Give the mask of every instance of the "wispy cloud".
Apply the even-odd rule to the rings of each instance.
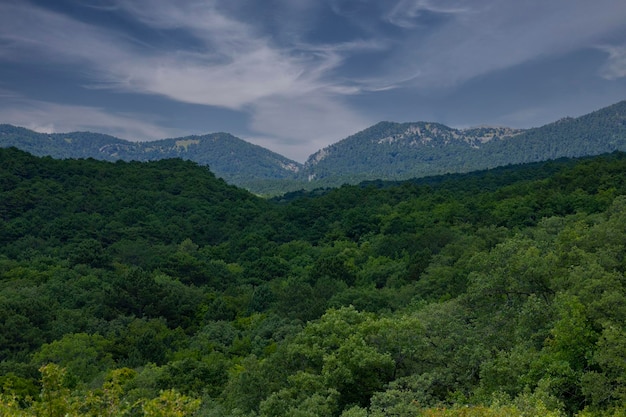
[[[0,6],[0,39],[13,45],[13,58],[75,63],[81,64],[87,77],[87,87],[111,89],[126,92],[161,95],[181,102],[229,108],[252,112],[253,128],[264,134],[313,141],[319,136],[320,116],[349,115],[345,122],[333,122],[329,125],[348,124],[357,117],[332,97],[358,92],[357,86],[332,81],[326,76],[342,63],[342,54],[354,50],[373,47],[374,43],[357,42],[332,45],[308,45],[300,43],[281,48],[251,26],[222,14],[212,1],[199,1],[130,0],[117,3],[115,10],[151,29],[165,31],[182,29],[202,47],[174,50],[162,49],[143,44],[137,39],[78,21],[63,15],[21,3],[8,3]],[[302,113],[296,118],[311,128],[282,128],[288,117],[274,109],[279,107],[290,114],[291,121],[296,119],[293,102]],[[305,97],[317,97],[309,105],[303,105]],[[268,103],[272,103],[273,111],[268,110]]]
[[[303,162],[307,156],[330,143],[335,142],[368,126],[371,122],[341,103],[322,94],[314,95],[287,100],[269,98],[255,104],[252,121],[252,128],[256,131],[275,138],[274,145],[284,145],[279,142],[291,142],[295,138],[308,138],[307,142],[295,141],[299,145],[288,150],[285,155]]]
[[[28,54],[39,59],[76,62],[88,65],[92,71],[93,81],[103,87],[148,94],[159,94],[182,102],[238,108],[261,97],[282,92],[305,91],[312,88],[306,77],[306,65],[288,57],[273,49],[263,40],[246,31],[245,25],[232,22],[207,8],[201,7],[175,8],[171,2],[151,2],[143,4],[130,1],[124,3],[129,12],[142,21],[160,28],[174,28],[186,21],[192,31],[208,43],[204,51],[172,51],[140,46],[130,38],[76,21],[65,16],[40,9],[12,4],[0,6],[2,29],[1,38],[15,46],[15,54],[23,58]]]
[[[33,6],[28,3],[9,2],[0,4],[0,38],[3,42],[3,58],[17,61],[46,62],[66,62],[70,59],[72,63],[80,61],[88,63],[123,57],[117,46],[118,40],[116,35],[72,19],[60,14],[52,12]]]
[[[601,75],[608,80],[614,80],[620,78],[626,77],[626,45],[615,46],[613,45],[606,45],[599,48],[608,53],[609,57],[606,64],[601,71]]]
[[[565,54],[577,48],[591,47],[608,34],[626,27],[626,3],[612,0],[600,0],[594,3],[580,0],[555,0],[548,2],[533,0],[521,2],[511,1],[494,2],[483,0],[472,1],[454,0],[435,3],[427,0],[403,1],[397,3],[386,18],[402,27],[411,27],[416,17],[425,11],[446,15],[448,19],[433,28],[425,34],[419,30],[409,35],[390,61],[388,75],[412,80],[412,85],[422,88],[435,88],[452,86],[478,76],[542,58]]]
[[[440,0],[436,1],[426,0],[399,0],[389,11],[384,17],[384,19],[394,25],[407,29],[411,29],[423,25],[421,18],[425,15],[430,14],[448,15],[463,14],[471,11],[467,3],[456,0]]]
[[[272,0],[272,10],[258,17],[259,6],[224,0],[120,0],[76,2],[75,7],[87,7],[90,13],[62,14],[23,0],[0,1],[0,61],[59,68],[76,73],[75,82],[83,87],[118,92],[151,95],[204,108],[225,108],[245,113],[250,124],[240,130],[278,144],[293,143],[303,150],[291,149],[299,158],[377,120],[366,120],[354,97],[393,89],[414,92],[420,97],[454,88],[471,79],[523,64],[599,45],[616,45],[617,34],[626,29],[626,3],[622,0],[526,0],[470,0]],[[0,115],[16,123],[39,117],[43,127],[54,126],[54,130],[88,128],[83,120],[91,120],[92,129],[103,130],[105,123],[123,127],[122,137],[155,138],[172,131],[157,128],[158,120],[149,118],[143,110],[134,124],[131,115],[77,104],[66,111],[72,97],[63,97],[64,105],[33,100],[12,110],[1,106]],[[624,47],[606,46],[607,63],[600,75],[610,80],[626,75],[626,53]]]
[[[43,133],[62,133],[72,131],[91,131],[108,134],[133,141],[146,141],[175,136],[184,133],[179,130],[159,127],[157,123],[142,121],[147,115],[135,114],[117,114],[107,110],[94,107],[69,105],[24,99],[13,96],[11,100],[6,100],[0,108],[0,119],[3,123],[7,123],[25,127]]]

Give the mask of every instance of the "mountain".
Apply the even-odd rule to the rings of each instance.
[[[300,173],[301,177],[319,185],[332,186],[374,179],[390,179],[397,180],[441,174],[466,172],[511,164],[534,162],[563,157],[574,157],[600,154],[617,150],[626,150],[626,100],[616,104],[577,118],[566,118],[541,127],[525,130],[500,127],[482,127],[466,129],[455,129],[441,124],[424,122],[406,123],[381,122],[319,151],[309,157]]]
[[[511,138],[522,133],[519,129],[488,127],[459,130],[437,123],[420,122],[406,123],[381,122],[375,125],[311,155],[305,164],[302,174],[310,181],[316,181],[338,185],[337,180],[347,182],[380,179],[393,180],[455,172],[465,172],[470,170],[483,168],[481,162],[475,161],[473,156],[486,142]]]
[[[417,122],[405,123],[381,122],[314,153],[303,165],[264,148],[247,142],[227,133],[221,133],[160,140],[152,142],[130,142],[106,135],[87,132],[44,134],[9,125],[0,125],[0,148],[13,146],[39,156],[48,155],[57,158],[91,158],[109,160],[133,160],[144,161],[171,158],[187,159],[209,167],[218,176],[233,184],[261,194],[280,194],[290,191],[338,186],[345,183],[354,184],[369,180],[399,180],[450,173],[461,173],[513,164],[543,161],[563,157],[591,156],[618,150],[626,150],[626,100],[578,118],[565,118],[541,127],[523,130],[505,127],[481,127],[458,129],[431,122]]]
[[[108,147],[121,148],[125,146],[130,149],[134,144],[109,135],[87,132],[79,132],[59,134],[48,134],[40,133],[24,128],[1,123],[0,128],[0,147],[15,147],[37,156],[51,156],[55,158],[87,158],[91,157],[97,159],[114,160],[119,159],[113,154],[109,154],[100,150]]]
[[[233,184],[250,189],[260,188],[260,183],[269,180],[286,180],[292,177],[302,166],[298,163],[262,147],[251,144],[228,133],[216,133],[205,135],[166,139],[149,142],[132,142],[102,134],[87,132],[79,132],[50,134],[38,133],[24,128],[0,124],[0,147],[16,147],[38,156],[51,156],[55,158],[91,158],[111,161],[120,160],[149,161],[170,158],[178,158],[190,160],[209,167],[218,176]]]
[[[563,157],[591,156],[621,150],[626,150],[626,100],[576,118],[567,117],[541,127],[526,130],[523,134],[514,137],[509,140],[488,142],[481,150],[484,156],[490,159],[490,166],[495,166],[547,160]]]

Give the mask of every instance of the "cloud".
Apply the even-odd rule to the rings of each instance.
[[[234,19],[221,12],[217,6],[219,2],[194,1],[178,2],[175,7],[168,1],[135,0],[121,2],[120,6],[138,20],[158,29],[183,28],[205,45],[204,50],[187,53],[166,54],[143,60],[148,62],[141,67],[142,78],[124,87],[142,92],[158,92],[174,99],[191,103],[221,106],[236,109],[270,97],[296,98],[313,94],[344,95],[360,91],[355,83],[333,78],[333,72],[342,65],[350,54],[367,50],[379,50],[385,47],[379,39],[366,40],[359,39],[329,44],[314,44],[302,42],[297,32],[288,44],[279,46],[277,41],[253,24],[257,16],[246,16],[250,23]],[[303,20],[303,16],[295,17],[296,12],[305,13],[314,8],[311,2],[304,1],[297,8],[293,3],[286,12],[291,23]]]
[[[235,109],[240,109],[245,105],[272,94],[293,94],[298,91],[302,93],[311,88],[304,83],[299,83],[298,79],[302,73],[300,69],[287,62],[281,63],[274,52],[266,48],[260,48],[237,57],[230,62],[219,65],[203,64],[192,57],[181,55],[165,56],[143,60],[137,63],[126,62],[113,72],[110,82],[123,90],[151,94],[159,94],[181,102],[217,106]],[[122,78],[126,74],[129,78]]]
[[[407,85],[423,89],[444,88],[457,85],[475,77],[511,67],[538,59],[566,54],[576,49],[592,47],[604,37],[626,27],[626,2],[615,0],[600,0],[596,4],[581,0],[555,0],[548,2],[538,0],[493,2],[485,0],[469,2],[458,0],[435,2],[416,0],[418,1],[399,1],[385,18],[407,29],[418,25],[413,23],[418,15],[426,11],[445,15],[446,19],[425,31],[416,29],[408,34],[389,62],[387,77],[398,79],[411,79]]]
[[[411,29],[422,25],[421,18],[427,14],[452,15],[466,13],[471,10],[467,6],[463,6],[458,0],[439,0],[435,2],[428,0],[399,0],[384,17],[385,20],[394,25],[407,29]]]
[[[620,46],[603,46],[598,48],[608,53],[609,56],[606,64],[601,71],[601,75],[608,80],[614,80],[620,78],[626,77],[626,45]]]
[[[123,14],[126,20],[140,26],[140,30],[123,32],[90,24],[23,2],[0,3],[0,57],[18,60],[27,59],[79,65],[93,86],[129,92],[160,95],[182,102],[239,109],[271,96],[300,97],[314,92],[340,95],[398,87],[437,88],[453,86],[475,77],[555,54],[564,54],[577,47],[598,45],[604,35],[626,25],[626,3],[620,0],[599,0],[593,4],[585,0],[519,1],[459,0],[401,0],[385,3],[363,0],[327,0],[330,7],[346,19],[373,22],[371,14],[378,13],[378,21],[401,27],[402,32],[385,31],[373,24],[364,38],[319,45],[303,43],[303,32],[310,28],[298,22],[315,21],[322,7],[309,0],[298,1],[286,8],[283,0],[275,2],[288,23],[273,22],[280,28],[270,34],[266,26],[253,22],[259,18],[240,12],[227,14],[231,3],[215,0],[116,0],[108,3],[101,13]],[[388,52],[383,61],[388,63],[382,72],[362,74],[347,81],[349,58],[368,49]],[[157,38],[174,42],[181,33],[186,41],[179,40],[176,49],[158,44]],[[141,38],[144,31],[158,36]],[[271,36],[280,32],[280,39]]]
[[[3,58],[8,60],[30,62],[66,62],[75,63],[79,62],[88,63],[122,58],[123,54],[117,49],[115,35],[74,20],[62,15],[39,8],[26,3],[9,2],[0,4],[0,39],[3,43]]]
[[[271,98],[256,103],[252,119],[252,129],[260,134],[274,138],[272,142],[265,140],[269,147],[273,149],[281,147],[284,155],[299,161],[304,161],[309,155],[333,142],[340,140],[370,125],[371,121],[365,119],[356,112],[338,102],[323,95],[314,95],[291,100],[283,100],[279,98]],[[295,146],[287,146],[291,142]]]
[[[159,127],[156,123],[141,121],[147,116],[136,114],[117,114],[95,107],[68,105],[22,99],[5,101],[0,109],[0,119],[5,123],[21,126],[43,133],[60,133],[72,131],[89,131],[108,134],[133,141],[146,141],[176,136],[182,133],[178,130]]]
[[[293,140],[292,156],[302,159],[326,144],[365,126],[363,119],[341,101],[341,97],[358,93],[368,87],[357,81],[332,78],[332,73],[343,64],[345,57],[356,51],[378,50],[384,47],[382,41],[357,39],[340,43],[316,44],[304,43],[298,37],[289,45],[278,46],[257,28],[223,13],[216,1],[125,0],[117,2],[112,10],[123,14],[131,21],[141,23],[142,29],[166,36],[184,32],[186,37],[193,40],[192,47],[164,48],[125,33],[94,26],[51,11],[18,3],[0,4],[0,38],[15,45],[13,59],[50,61],[80,66],[86,79],[86,87],[164,96],[180,102],[228,108],[248,112],[251,120],[251,135],[272,136],[281,145]],[[5,111],[4,116],[13,122],[41,129],[88,128],[111,132],[109,125],[123,125],[120,136],[144,138],[160,133],[152,124],[131,124],[128,118],[92,108],[78,107],[69,112],[82,116],[69,119],[63,112],[67,107],[38,103],[31,108],[12,113]],[[290,13],[311,10],[309,6],[300,8],[292,8]],[[37,127],[31,124],[30,120],[39,120]],[[86,120],[94,121],[86,126]]]
[[[119,3],[118,7],[136,20],[154,29],[165,30],[183,29],[204,47],[177,50],[163,49],[142,44],[139,40],[77,21],[65,16],[28,5],[12,3],[0,5],[0,39],[11,44],[14,59],[38,59],[86,65],[95,86],[123,91],[162,95],[183,102],[238,109],[259,99],[272,95],[300,95],[327,86],[319,80],[330,69],[339,63],[337,55],[301,50],[297,54],[273,46],[270,41],[244,23],[233,20],[219,13],[211,2],[188,1],[182,2],[129,0]]]
[[[294,143],[287,152],[298,159],[367,125],[367,109],[360,108],[356,96],[368,94],[366,100],[375,100],[379,91],[396,89],[421,101],[431,93],[439,96],[469,80],[526,63],[600,45],[615,45],[615,36],[626,28],[626,3],[621,0],[553,0],[503,1],[478,0],[398,0],[383,2],[372,0],[271,0],[265,9],[256,4],[223,0],[92,0],[87,3],[75,2],[74,12],[84,5],[90,13],[62,14],[24,1],[0,1],[0,61],[49,67],[86,88],[161,97],[183,103],[234,110],[249,116],[250,125],[241,127],[239,135],[277,144],[276,148],[285,149],[287,143]],[[74,130],[78,128],[105,129],[107,124],[123,126],[122,137],[155,138],[173,134],[169,130],[156,127],[160,119],[143,114],[131,115],[94,107],[61,105],[31,100],[29,105],[1,109],[0,116],[9,115],[15,120],[41,120],[39,129]],[[601,75],[607,79],[622,78],[626,72],[624,47],[602,47],[609,57]],[[64,103],[80,99],[68,96],[62,98]],[[85,119],[62,113],[71,110]],[[116,94],[107,94],[108,103]],[[162,109],[168,100],[159,100]]]

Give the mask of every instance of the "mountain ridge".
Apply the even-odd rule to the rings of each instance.
[[[323,149],[312,155],[305,164],[304,171],[309,178],[329,186],[342,185],[336,179],[341,177],[365,180],[383,179],[388,180],[400,180],[423,176],[466,172],[505,165],[540,161],[564,157],[587,156],[626,149],[626,101],[622,101],[576,118],[566,117],[540,127],[525,129],[518,129],[503,127],[475,127],[463,129],[455,129],[439,123],[427,122],[414,122],[404,123],[382,122],[346,138]],[[357,145],[362,148],[367,147],[366,158],[354,157],[351,152]],[[376,172],[372,171],[371,167],[376,167]]]
[[[76,132],[45,134],[3,123],[0,127],[0,148],[13,146],[39,156],[50,156],[56,158],[91,158],[111,161],[122,160],[149,161],[170,158],[180,158],[190,160],[202,165],[208,165],[215,174],[236,185],[248,188],[248,182],[254,179],[268,180],[287,179],[300,169],[300,165],[296,162],[260,146],[249,143],[229,133],[221,132],[199,135],[193,135],[142,142],[132,142],[104,134],[89,132]]]
[[[418,171],[412,170],[410,165],[422,155],[422,162],[430,165],[439,158],[432,149],[447,147],[458,152],[465,148],[478,148],[490,140],[501,138],[508,138],[523,133],[524,130],[505,127],[485,127],[458,129],[434,122],[408,122],[404,123],[388,122],[379,122],[371,127],[352,135],[313,154],[304,164],[304,168],[309,178],[322,179],[348,173],[353,175],[362,176],[367,180],[380,179],[400,179],[404,172],[420,175]],[[350,152],[358,146],[371,148],[369,159],[350,158]],[[425,174],[437,174],[442,172],[425,172]],[[371,169],[372,164],[377,168],[374,173]],[[383,178],[373,178],[377,175],[383,175]],[[338,162],[332,165],[333,160]]]
[[[374,180],[400,180],[431,175],[466,172],[505,165],[540,161],[564,157],[590,156],[617,150],[626,150],[626,101],[622,101],[576,118],[566,117],[540,127],[525,129],[485,126],[457,129],[440,123],[423,121],[402,123],[383,121],[325,147],[312,154],[303,164],[225,132],[170,138],[146,142],[132,142],[104,134],[88,132],[77,132],[46,134],[10,125],[0,125],[0,147],[13,146],[39,156],[51,156],[57,158],[90,158],[109,160],[133,160],[144,161],[168,158],[187,159],[209,167],[216,175],[233,184],[261,194],[278,194],[293,190],[336,186]]]

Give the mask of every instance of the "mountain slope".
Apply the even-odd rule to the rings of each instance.
[[[485,145],[482,149],[482,153],[491,160],[491,166],[538,161],[563,157],[570,157],[589,156],[621,150],[626,150],[626,100],[576,118],[565,118],[538,128],[529,129],[522,134],[505,141],[493,141]]]
[[[382,122],[319,151],[310,157],[305,164],[303,172],[310,180],[332,181],[338,177],[345,180],[400,179],[451,172],[467,171],[479,167],[467,158],[486,142],[496,139],[510,138],[521,133],[521,130],[506,128],[493,128],[489,127],[460,130],[436,123],[421,122],[413,123],[402,123]]]
[[[438,123],[426,122],[399,123],[381,122],[325,148],[310,156],[304,165],[226,133],[219,133],[139,143],[126,141],[107,135],[85,132],[58,134],[42,134],[9,125],[0,125],[0,147],[14,146],[39,156],[48,155],[58,158],[92,158],[110,160],[134,160],[143,161],[177,157],[190,160],[209,167],[218,176],[233,184],[257,193],[280,194],[290,191],[357,183],[368,180],[400,180],[449,173],[461,173],[507,165],[548,160],[563,157],[589,156],[619,150],[626,151],[626,100],[578,118],[566,118],[544,126],[526,130],[503,127],[482,127],[466,129],[456,129]]]
[[[98,159],[115,160],[119,158],[101,151],[102,147],[126,147],[130,149],[134,144],[108,135],[88,132],[78,132],[63,134],[43,134],[25,128],[2,124],[0,128],[0,147],[15,147],[37,156],[51,156],[55,158],[85,158],[92,157]]]
[[[408,123],[382,122],[338,142],[313,154],[306,162],[300,176],[311,182],[329,186],[375,179],[390,179],[397,180],[448,173],[465,172],[510,164],[533,162],[563,157],[574,157],[599,154],[619,150],[626,150],[626,100],[616,104],[577,118],[566,118],[541,127],[525,130],[500,127],[485,127],[466,129],[455,129],[441,124],[424,122]]]
[[[300,164],[257,145],[251,144],[228,133],[215,133],[206,135],[167,139],[150,142],[130,142],[107,135],[88,132],[79,132],[52,134],[39,133],[23,128],[7,125],[0,125],[0,147],[9,147],[14,146],[38,156],[51,156],[55,158],[92,158],[112,161],[121,159],[126,160],[148,161],[169,158],[180,158],[190,160],[209,167],[218,176],[233,184],[249,188],[260,181],[291,178],[300,168]]]

